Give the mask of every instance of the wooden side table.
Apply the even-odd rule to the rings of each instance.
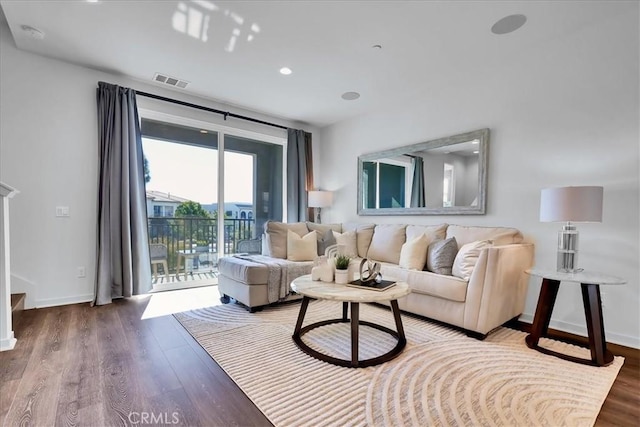
[[[540,352],[575,362],[595,366],[607,366],[613,361],[613,354],[606,349],[606,344],[599,285],[610,285],[627,283],[623,279],[599,273],[589,272],[565,273],[551,270],[529,269],[525,273],[542,278],[542,284],[533,323],[531,332],[525,339],[527,346]],[[538,344],[540,338],[546,336],[553,308],[561,282],[581,283],[582,294],[589,340],[589,347],[591,354],[591,359],[578,358],[541,347]]]

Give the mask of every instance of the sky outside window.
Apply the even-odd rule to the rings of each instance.
[[[218,193],[218,151],[213,149],[146,138],[142,138],[144,154],[148,160],[151,179],[146,185],[147,191],[159,191],[205,204],[217,203]],[[225,152],[225,201],[253,203],[253,156],[234,152]]]

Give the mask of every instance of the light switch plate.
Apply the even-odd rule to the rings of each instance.
[[[69,207],[67,206],[57,206],[56,209],[56,217],[69,217]]]

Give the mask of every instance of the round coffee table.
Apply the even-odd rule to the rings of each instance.
[[[312,281],[310,275],[305,275],[294,280],[291,284],[291,288],[297,293],[303,296],[301,307],[294,332],[292,337],[297,346],[308,355],[326,362],[345,367],[365,367],[377,365],[391,360],[401,353],[406,343],[400,312],[397,301],[411,292],[407,284],[403,282],[398,282],[392,287],[382,291],[355,288],[336,284],[332,282]],[[301,336],[313,329],[330,324],[351,322],[351,360],[340,359],[314,350],[302,341]],[[365,325],[387,333],[398,339],[397,345],[387,353],[370,359],[360,360],[358,356],[359,325]],[[326,320],[302,327],[308,304],[313,299],[339,301],[343,303],[343,314],[341,318]],[[359,303],[386,302],[390,302],[397,332],[385,327],[371,322],[359,320]],[[351,316],[350,320],[347,315],[349,304]]]

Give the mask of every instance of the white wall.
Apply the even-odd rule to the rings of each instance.
[[[531,46],[514,55],[506,68],[483,63],[465,81],[452,81],[401,106],[397,105],[322,129],[321,183],[324,188],[335,191],[333,206],[323,211],[325,221],[393,222],[423,224],[449,223],[475,225],[512,226],[522,230],[528,240],[536,243],[536,266],[555,268],[555,246],[560,224],[539,223],[540,188],[573,185],[604,185],[604,215],[602,224],[580,224],[580,265],[585,268],[624,277],[627,285],[603,287],[605,303],[604,318],[608,341],[640,348],[639,153],[639,55],[638,4],[626,3],[627,11],[614,19],[583,28],[563,38],[556,38],[543,45]],[[358,217],[356,211],[357,155],[470,131],[486,127],[491,128],[488,174],[488,208],[485,216],[450,216]],[[561,287],[552,321],[552,327],[586,335],[584,312],[579,287],[567,282]],[[539,280],[531,280],[523,320],[531,321],[539,290]]]
[[[96,89],[98,81],[105,81],[198,104],[230,111],[313,132],[317,142],[317,128],[185,95],[179,92],[31,54],[17,50],[6,23],[2,22],[0,28],[0,179],[22,190],[11,206],[11,232],[12,292],[27,292],[27,308],[86,301],[93,299],[96,250],[96,212],[98,157],[96,106]],[[157,109],[163,112],[272,134],[285,135],[281,130],[230,119],[225,123],[221,117],[139,97],[139,108]],[[55,218],[55,206],[70,206],[70,218]],[[86,278],[76,278],[79,265],[86,267]]]

